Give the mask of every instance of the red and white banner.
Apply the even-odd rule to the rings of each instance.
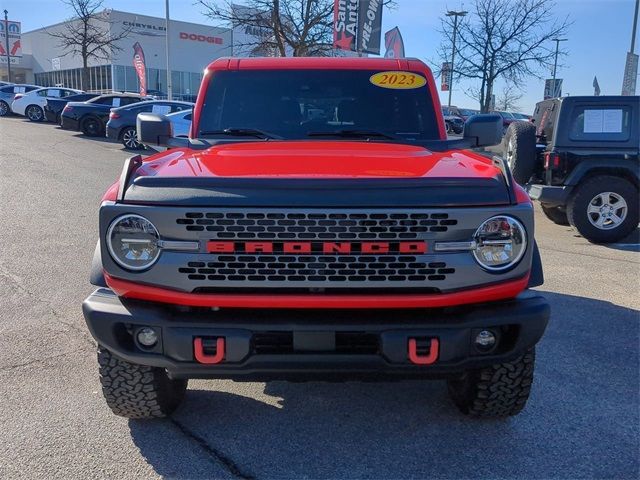
[[[405,56],[404,44],[399,28],[395,27],[385,33],[385,58],[404,58]]]
[[[450,83],[452,74],[451,63],[449,62],[444,62],[442,65],[440,77],[441,77],[441,91],[449,91],[450,87]]]
[[[147,91],[146,86],[146,73],[145,58],[143,50],[138,41],[133,46],[134,51],[133,60],[133,65],[137,73],[138,78],[140,87],[140,95],[145,96]]]

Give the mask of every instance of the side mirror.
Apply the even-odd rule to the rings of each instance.
[[[138,142],[147,145],[168,146],[172,135],[172,126],[171,122],[166,116],[157,114],[147,113],[141,113],[137,115],[136,126]]]
[[[480,147],[497,145],[501,143],[503,126],[502,118],[496,114],[479,114],[469,117],[465,123],[463,137],[470,140],[475,147]]]

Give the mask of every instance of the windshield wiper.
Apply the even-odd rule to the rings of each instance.
[[[384,133],[373,130],[340,129],[342,130],[328,131],[312,131],[307,133],[307,136],[313,136],[311,137],[322,136],[353,137],[354,138],[373,138],[373,137],[389,139],[398,141],[399,137]]]
[[[221,130],[204,131],[199,134],[204,135],[223,135],[245,137],[253,137],[265,139],[283,139],[283,137],[261,130],[257,129],[247,128],[226,128]]]

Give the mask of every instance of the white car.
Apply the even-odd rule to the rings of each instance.
[[[84,92],[80,90],[58,87],[48,87],[31,91],[27,93],[16,95],[11,105],[11,110],[16,114],[25,116],[31,121],[38,122],[45,119],[44,108],[47,98],[60,98]]]
[[[173,129],[173,137],[188,137],[191,124],[193,110],[183,110],[166,115],[169,120],[171,121]]]

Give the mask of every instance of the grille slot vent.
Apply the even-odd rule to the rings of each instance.
[[[187,212],[184,216],[176,219],[176,223],[183,226],[187,231],[206,232],[214,239],[315,240],[407,240],[420,238],[430,232],[446,232],[449,227],[457,224],[457,220],[450,217],[448,213],[311,213],[307,212],[293,213],[227,212]]]
[[[445,262],[420,262],[417,256],[391,255],[340,255],[334,256],[312,255],[218,255],[215,261],[207,262],[189,262],[184,266],[178,268],[178,272],[193,281],[208,281],[243,282],[249,281],[270,282],[327,282],[331,284],[343,284],[349,282],[436,282],[445,280],[447,276],[455,273],[455,269],[448,267]]]

